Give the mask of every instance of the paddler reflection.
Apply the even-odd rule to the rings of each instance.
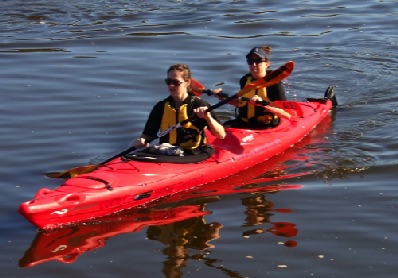
[[[162,270],[166,277],[182,277],[182,270],[186,265],[189,260],[202,260],[207,265],[219,260],[210,258],[211,249],[216,247],[215,241],[221,237],[220,233],[223,226],[221,223],[217,222],[206,223],[205,217],[209,214],[205,213],[201,216],[163,225],[153,226],[148,227],[147,234],[148,239],[159,241],[167,246],[163,249],[163,253],[166,257]],[[297,235],[298,231],[294,223],[284,222],[272,222],[271,218],[276,213],[292,213],[291,209],[274,208],[274,204],[266,199],[264,194],[256,194],[242,198],[242,204],[245,208],[245,218],[242,227],[250,227],[250,229],[242,233],[242,236],[246,237],[267,232],[279,237],[286,238],[291,238]],[[288,247],[294,247],[297,245],[296,241],[290,239],[283,243]],[[201,210],[206,211],[207,203],[201,205]],[[223,267],[222,271],[234,272]],[[194,250],[200,250],[195,254],[189,254]],[[271,224],[271,228],[262,228],[265,226]]]
[[[201,250],[211,249],[215,247],[210,242],[220,237],[220,229],[224,226],[218,222],[206,223],[204,215],[169,224],[157,226],[152,226],[148,227],[147,234],[148,239],[160,241],[167,246],[163,251],[167,258],[164,262],[163,273],[168,277],[182,277],[182,268],[184,268],[188,259],[198,258],[203,259],[203,255],[189,256],[188,249]],[[207,204],[201,204],[201,210],[205,211]]]
[[[264,195],[257,195],[253,196],[242,198],[242,203],[246,208],[245,212],[246,216],[245,223],[241,226],[246,227],[254,227],[262,225],[268,223],[272,225],[269,229],[260,228],[256,228],[245,231],[241,234],[245,237],[250,237],[251,235],[262,234],[268,232],[273,234],[277,236],[289,238],[293,237],[297,235],[298,231],[294,223],[286,222],[271,222],[271,218],[274,214],[274,212],[285,213],[292,213],[291,209],[275,209],[273,203],[266,200]],[[297,246],[297,242],[293,240],[289,240],[283,243],[288,247],[293,247]]]

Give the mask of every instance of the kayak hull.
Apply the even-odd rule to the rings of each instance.
[[[213,146],[215,153],[207,160],[197,163],[182,164],[149,162],[128,160],[117,158],[90,173],[81,175],[67,180],[57,188],[53,190],[45,188],[39,190],[33,199],[20,204],[19,211],[27,220],[40,229],[52,228],[100,217],[126,209],[144,206],[149,203],[160,198],[189,190],[198,186],[229,176],[258,164],[286,150],[302,139],[329,114],[332,107],[331,101],[325,99],[313,100],[305,102],[287,101],[278,101],[279,106],[291,114],[291,119],[282,119],[279,125],[274,128],[259,130],[238,129],[228,128],[225,140],[218,139],[208,134],[208,143]]]

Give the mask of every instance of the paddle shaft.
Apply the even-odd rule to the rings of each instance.
[[[229,96],[228,94],[220,92],[221,93],[215,93],[210,89],[205,89],[207,90],[203,90],[203,94],[204,93],[210,96],[218,96],[224,98],[228,98]],[[270,104],[270,102],[263,100],[261,101],[255,101],[254,103],[257,105],[261,106],[265,106]],[[244,101],[250,101],[250,98],[244,97],[238,97],[239,100]]]

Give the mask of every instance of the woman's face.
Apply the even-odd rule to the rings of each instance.
[[[254,79],[263,78],[266,76],[266,71],[269,65],[269,62],[262,59],[256,55],[254,56],[249,58],[248,61],[250,72],[252,76]]]
[[[170,93],[173,96],[181,96],[187,93],[187,89],[189,85],[189,80],[184,80],[183,76],[183,72],[174,70],[173,70],[168,73],[168,78],[166,79],[166,83]]]

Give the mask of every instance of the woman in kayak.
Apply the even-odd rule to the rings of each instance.
[[[225,127],[248,128],[255,128],[274,127],[278,125],[280,120],[279,117],[289,117],[291,116],[281,109],[277,108],[272,102],[278,100],[287,100],[283,84],[281,82],[274,85],[264,88],[250,91],[243,96],[249,98],[250,98],[250,101],[240,101],[237,99],[229,103],[236,107],[236,118],[225,123],[224,124]],[[254,47],[246,56],[246,61],[249,66],[250,72],[243,76],[239,81],[241,90],[246,85],[260,78],[265,78],[268,72],[271,72],[268,69],[270,65],[270,55],[272,48],[268,46]],[[257,100],[258,102],[263,100],[271,102],[271,104],[266,106],[261,106],[255,105]]]
[[[205,111],[211,106],[206,102],[190,93],[191,77],[191,72],[188,66],[184,64],[175,64],[169,67],[165,81],[169,90],[170,96],[159,102],[155,105],[150,113],[143,132],[141,136],[132,144],[137,147],[142,147],[149,146],[148,140],[155,137],[158,131],[163,131],[196,114],[196,119],[178,128],[171,131],[167,134],[159,139],[159,144],[168,144],[181,147],[184,151],[193,152],[200,147],[206,144],[206,139],[204,135],[204,129],[208,128],[213,135],[218,138],[223,139],[226,135],[224,128],[212,112]]]

